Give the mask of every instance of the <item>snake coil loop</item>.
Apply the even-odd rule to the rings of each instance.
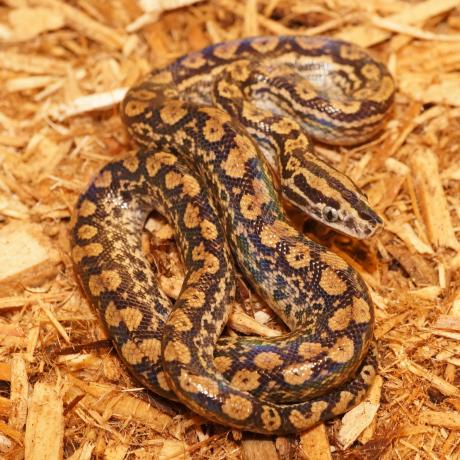
[[[288,221],[273,183],[273,171],[278,177],[282,195],[312,217],[351,236],[362,238],[372,235],[383,222],[370,207],[366,197],[350,179],[316,157],[309,134],[325,142],[341,144],[361,143],[376,134],[388,117],[393,101],[394,83],[387,69],[358,47],[342,41],[318,37],[259,37],[223,43],[186,55],[165,68],[155,70],[127,94],[120,113],[133,140],[141,146],[139,153],[106,165],[78,200],[72,231],[72,257],[84,291],[98,311],[123,361],[140,381],[158,394],[181,401],[210,420],[240,429],[269,434],[295,433],[348,410],[362,399],[377,370],[376,353],[372,343],[373,305],[363,279],[342,259],[297,231]],[[155,207],[174,227],[186,270],[184,285],[174,306],[160,289],[141,249],[141,230],[148,215]],[[292,330],[278,338],[237,337],[220,338],[237,290],[233,259],[255,290]]]

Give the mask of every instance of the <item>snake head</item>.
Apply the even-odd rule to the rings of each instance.
[[[365,193],[359,189],[351,179],[331,166],[318,159],[309,159],[303,158],[298,164],[299,168],[294,172],[286,170],[287,176],[283,174],[281,178],[283,196],[296,207],[314,219],[342,233],[354,238],[361,239],[369,238],[379,230],[383,225],[382,219],[371,207]]]
[[[328,226],[351,237],[362,239],[368,238],[375,234],[383,225],[382,219],[369,205],[367,199],[364,194],[356,194],[353,206],[350,202],[344,201],[340,201],[337,203],[317,203],[318,210],[313,217]]]

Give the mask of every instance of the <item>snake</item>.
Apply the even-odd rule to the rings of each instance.
[[[120,357],[137,380],[158,395],[178,401],[210,421],[241,430],[269,434],[294,434],[348,411],[363,399],[377,372],[377,351],[373,340],[374,312],[370,294],[361,276],[342,258],[306,236],[290,222],[282,203],[288,201],[312,218],[354,238],[369,238],[382,227],[382,221],[355,182],[316,156],[311,138],[328,144],[347,145],[363,143],[380,133],[391,112],[396,87],[388,69],[359,46],[329,37],[271,36],[228,41],[190,53],[161,68],[156,68],[127,92],[121,106],[121,119],[139,150],[103,166],[77,201],[71,224],[72,257],[77,278],[100,317]],[[141,231],[152,209],[161,212],[173,227],[185,270],[184,283],[174,305],[162,290],[142,247]],[[221,336],[238,292],[237,266],[254,290],[286,325],[290,331],[276,338]]]

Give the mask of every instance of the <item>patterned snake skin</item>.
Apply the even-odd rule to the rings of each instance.
[[[166,68],[153,71],[142,83],[129,91],[122,105],[122,118],[134,140],[142,147],[138,154],[106,165],[78,201],[72,231],[72,257],[84,291],[98,310],[120,356],[139,381],[160,395],[179,400],[209,420],[240,429],[269,434],[295,433],[350,409],[363,398],[376,373],[376,354],[372,341],[374,308],[363,280],[344,260],[299,233],[286,219],[275,184],[277,179],[283,196],[311,216],[351,236],[362,238],[372,235],[383,223],[351,180],[315,157],[307,132],[324,142],[343,144],[361,143],[378,132],[391,110],[395,84],[385,67],[359,48],[346,42],[319,37],[259,37],[220,44],[182,57]],[[161,290],[141,248],[141,230],[151,209],[158,209],[173,225],[186,270],[185,282],[174,306]],[[291,333],[272,339],[252,337],[221,337],[236,291],[233,259],[254,289],[291,329]]]

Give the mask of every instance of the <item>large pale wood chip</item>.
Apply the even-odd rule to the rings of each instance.
[[[25,457],[29,460],[58,460],[62,459],[64,428],[63,405],[62,400],[55,387],[49,384],[39,382],[35,384],[29,404],[29,413],[27,419],[25,438]]]
[[[275,460],[279,459],[274,442],[270,439],[263,438],[258,436],[248,435],[250,438],[243,440],[241,444],[243,457],[246,460],[257,460],[262,458],[265,460]]]
[[[9,419],[9,424],[18,430],[22,430],[26,422],[27,412],[27,405],[29,394],[29,383],[26,368],[26,363],[22,356],[18,354],[13,357],[11,361],[11,387],[10,398],[12,405],[12,412]]]
[[[460,413],[451,411],[447,412],[442,412],[430,410],[425,410],[420,415],[420,422],[430,425],[434,425],[443,427],[454,430],[460,430]]]
[[[433,245],[437,247],[449,247],[455,249],[459,249],[459,244],[456,238],[454,230],[449,212],[447,200],[444,192],[439,173],[437,157],[431,149],[423,148],[419,148],[413,154],[411,160],[411,166],[414,183],[417,196],[429,237]]]
[[[300,444],[299,446],[302,452],[308,460],[332,460],[331,449],[325,425],[321,423],[318,425],[300,435]]]
[[[385,18],[393,23],[406,24],[418,24],[422,23],[428,19],[440,14],[444,13],[454,8],[458,7],[458,0],[428,0],[414,4],[408,4],[404,10],[389,16]],[[387,39],[391,36],[391,32],[376,27],[373,25],[359,25],[344,29],[336,35],[339,38],[350,41],[365,47],[371,46],[381,42]]]
[[[122,49],[128,37],[126,34],[119,30],[113,29],[97,21],[81,11],[63,1],[57,0],[31,0],[31,3],[40,6],[54,9],[64,16],[67,25],[91,39],[114,49]]]
[[[25,287],[40,286],[46,281],[53,278],[57,272],[57,265],[60,259],[58,252],[51,244],[47,237],[43,234],[40,226],[35,224],[28,224],[21,222],[14,222],[4,227],[0,230],[0,295],[10,294],[15,291],[22,291]]]

